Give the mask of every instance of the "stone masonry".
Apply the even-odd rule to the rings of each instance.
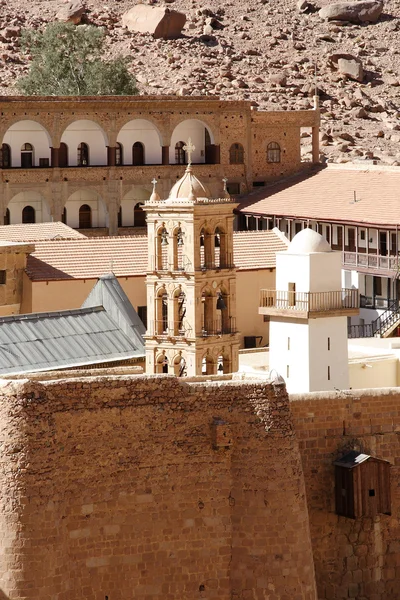
[[[0,423],[1,468],[0,473],[0,600],[162,600],[216,599],[221,600],[317,600],[302,468],[285,387],[260,380],[237,381],[227,378],[208,382],[201,378],[187,382],[168,376],[144,376],[138,375],[50,381],[3,381],[1,386]]]

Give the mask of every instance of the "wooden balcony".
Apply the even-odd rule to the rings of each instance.
[[[393,275],[399,271],[400,267],[399,257],[394,255],[388,255],[384,256],[379,254],[360,252],[353,252],[343,251],[343,267],[363,271],[370,271],[377,274],[381,273],[385,274],[389,272]]]
[[[346,316],[357,315],[359,311],[359,291],[356,289],[344,289],[335,291],[321,292],[301,292],[289,291],[267,290],[263,289],[260,293],[260,303],[259,314],[274,316],[288,317],[302,319],[338,316]]]

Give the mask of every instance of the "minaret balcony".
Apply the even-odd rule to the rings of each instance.
[[[341,316],[348,316],[357,315],[359,311],[359,291],[356,289],[344,289],[332,291],[320,292],[305,292],[291,291],[269,290],[262,289],[260,292],[260,301],[259,314],[274,316],[287,317],[302,319]]]

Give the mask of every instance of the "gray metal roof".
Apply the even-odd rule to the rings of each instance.
[[[332,463],[336,466],[338,466],[351,469],[357,466],[370,459],[374,461],[385,462],[391,464],[387,460],[371,456],[371,455],[364,454],[354,450],[349,452],[341,458]]]
[[[144,328],[132,306],[132,311],[125,305],[125,301],[113,303],[113,295],[118,296],[119,283],[108,281],[110,290],[104,292],[105,302],[108,306],[90,306],[72,310],[11,316],[0,318],[0,375],[17,374],[82,366],[142,357],[145,355],[143,338],[141,333]],[[103,287],[105,283],[99,281],[96,285]]]

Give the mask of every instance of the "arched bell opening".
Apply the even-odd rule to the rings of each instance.
[[[168,232],[164,225],[158,229],[156,240],[156,269],[162,271],[168,270],[169,261],[168,260],[168,255],[169,237]]]
[[[200,265],[203,270],[209,269],[213,269],[215,267],[214,260],[214,253],[213,240],[211,232],[207,229],[203,227],[200,232]]]
[[[214,261],[217,268],[224,268],[228,266],[227,243],[227,238],[226,233],[222,227],[217,227],[215,231],[214,240],[214,245],[215,257]]]
[[[186,296],[182,289],[178,289],[175,293],[174,298],[174,336],[185,336],[188,331],[188,326],[186,316],[187,301]]]
[[[218,334],[226,334],[231,333],[231,319],[229,311],[229,297],[225,289],[221,287],[216,290],[216,330]]]
[[[156,302],[156,326],[155,328],[156,334],[161,335],[168,333],[168,297],[165,288],[161,288],[157,293]]]
[[[169,365],[168,362],[168,358],[164,355],[166,354],[161,354],[161,355],[157,357],[155,370],[157,374],[168,374],[168,369]]]
[[[202,332],[203,336],[213,335],[214,326],[214,308],[213,304],[214,302],[214,298],[210,290],[207,289],[203,291],[201,300],[202,304],[202,311],[201,318]]]
[[[174,359],[173,363],[173,367],[174,375],[178,377],[183,377],[187,376],[187,372],[186,361],[182,354],[178,354]]]
[[[185,246],[184,235],[183,231],[179,225],[173,232],[173,267],[175,271],[183,271],[185,268],[185,261],[184,252]]]
[[[228,374],[232,372],[231,362],[229,354],[227,352],[223,352],[218,356],[217,361],[217,374]]]

